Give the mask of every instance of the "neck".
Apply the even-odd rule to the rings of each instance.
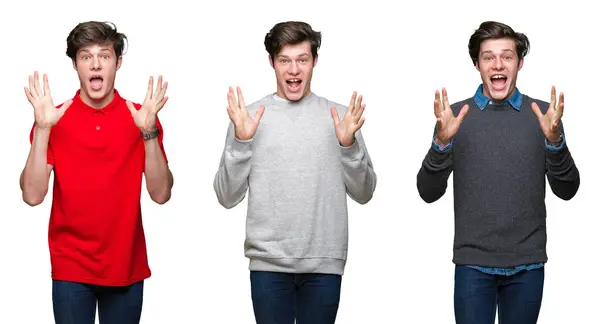
[[[93,108],[97,109],[101,109],[108,105],[113,99],[115,95],[115,93],[114,89],[111,89],[106,96],[102,97],[103,98],[95,99],[91,98],[84,89],[80,89],[80,97],[83,102],[87,105]]]
[[[507,100],[511,98],[514,94],[516,90],[516,87],[513,87],[510,91],[505,98],[498,99],[492,98],[488,89],[487,89],[484,84],[483,95],[486,96],[488,98],[490,98],[493,102],[497,104]]]
[[[307,86],[304,91],[301,97],[297,100],[292,100],[286,97],[285,94],[284,90],[283,90],[278,87],[276,93],[275,93],[278,97],[291,102],[297,102],[301,101],[307,97],[311,94],[311,91],[310,86]]]

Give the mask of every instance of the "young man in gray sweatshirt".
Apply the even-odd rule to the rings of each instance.
[[[578,192],[580,180],[578,170],[568,148],[561,119],[564,107],[564,97],[562,93],[556,99],[556,90],[552,86],[550,103],[535,99],[521,93],[516,86],[517,74],[522,67],[529,48],[529,41],[526,36],[499,22],[483,22],[470,38],[469,47],[470,56],[483,81],[472,97],[450,105],[445,88],[436,94],[434,109],[437,123],[432,144],[417,175],[418,191],[424,201],[431,203],[442,197],[445,193],[449,176],[453,171],[455,226],[454,253],[453,261],[456,265],[454,301],[456,324],[494,324],[497,308],[499,324],[533,324],[537,322],[542,300],[544,280],[544,265],[547,261],[546,246],[546,176],[553,194],[562,199],[569,200]]]
[[[227,110],[231,121],[228,128],[225,145],[218,170],[214,179],[214,189],[220,204],[227,208],[236,207],[248,195],[247,225],[245,245],[245,255],[249,258],[252,302],[257,323],[298,324],[331,324],[335,322],[340,296],[341,281],[347,257],[348,233],[347,195],[362,205],[370,201],[376,187],[377,178],[360,130],[364,122],[362,97],[353,92],[349,106],[344,106],[313,93],[310,84],[321,41],[321,35],[304,22],[283,22],[275,25],[266,36],[264,43],[276,76],[277,90],[246,107],[240,88],[229,89]]]

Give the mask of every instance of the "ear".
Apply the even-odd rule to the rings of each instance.
[[[479,66],[478,62],[476,62],[475,65],[476,69],[480,72],[481,72]]]
[[[268,57],[270,66],[273,68],[274,68],[274,64],[273,59],[270,54]]]
[[[317,55],[314,59],[313,66],[314,68],[317,64],[319,56]]]
[[[122,56],[119,56],[117,60],[117,72],[120,68],[122,63]]]
[[[518,70],[519,72],[523,66],[524,62],[524,58],[522,58],[521,60],[520,58]]]
[[[72,62],[73,67],[76,71],[77,69],[76,60],[73,59]]]

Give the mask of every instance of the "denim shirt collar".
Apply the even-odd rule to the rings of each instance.
[[[483,93],[483,84],[480,84],[473,98],[480,110],[483,110],[488,104],[494,102],[490,98],[486,97]],[[509,99],[502,102],[499,104],[503,104],[507,102],[516,110],[519,111],[523,101],[523,96],[517,88],[515,88],[515,92]]]

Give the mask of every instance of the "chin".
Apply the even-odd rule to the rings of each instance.
[[[303,96],[301,91],[298,93],[286,93],[286,98],[291,101],[297,101],[301,100]]]
[[[102,100],[107,97],[110,93],[111,92],[103,88],[98,90],[94,90],[88,87],[86,89],[86,93],[90,99],[98,101]]]
[[[297,91],[298,92],[293,92],[288,89],[285,89],[284,93],[286,97],[287,100],[294,101],[298,101],[304,98],[306,94],[305,91],[307,89],[302,88]]]
[[[505,92],[492,92],[491,94],[491,98],[495,101],[499,101],[497,102],[503,101],[507,99],[508,99],[507,93]]]

